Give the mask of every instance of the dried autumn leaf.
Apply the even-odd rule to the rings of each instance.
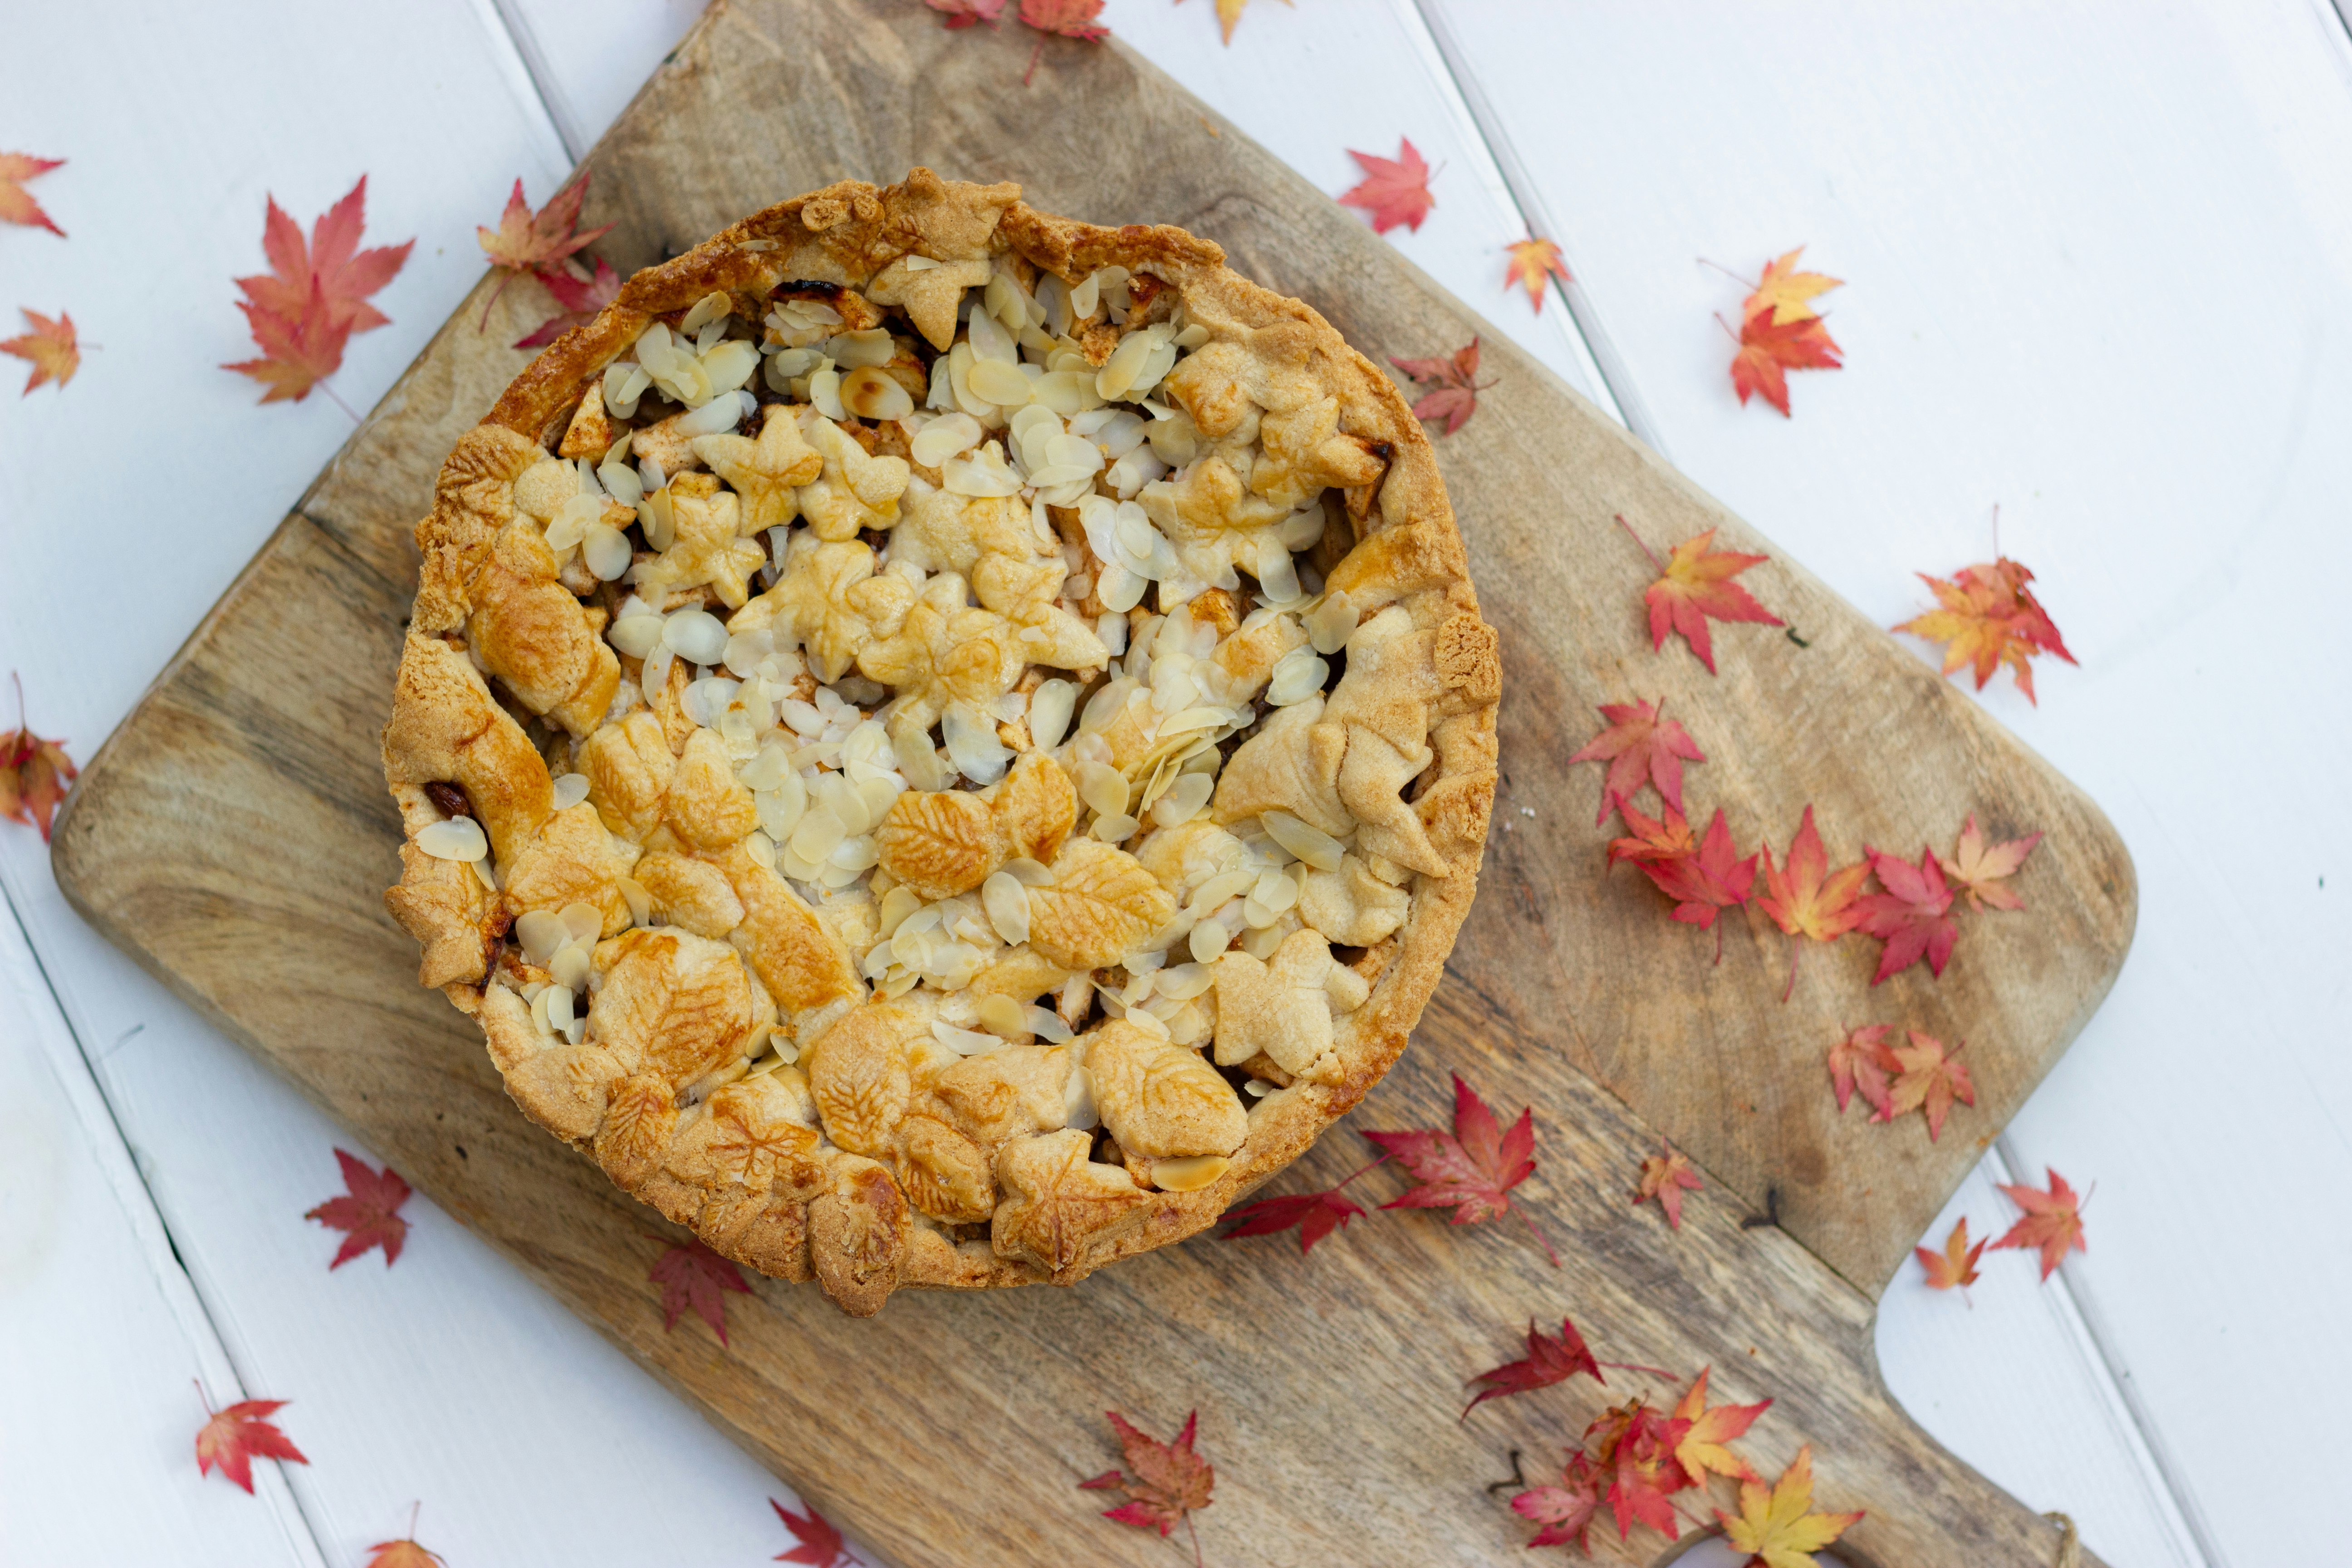
[[[489,309],[509,282],[529,272],[545,272],[613,229],[611,223],[585,233],[576,233],[580,212],[589,187],[589,175],[583,173],[578,182],[560,191],[534,214],[525,198],[523,181],[518,176],[496,230],[478,225],[478,241],[493,266],[505,273],[485,304],[482,321],[486,326]]]
[[[995,25],[1007,0],[924,0],[930,9],[945,14],[944,26],[950,30],[957,30],[985,22]]]
[[[1673,1540],[1678,1538],[1678,1525],[1670,1495],[1696,1484],[1674,1456],[1692,1425],[1687,1420],[1665,1415],[1642,1400],[1609,1411],[1588,1428],[1585,1440],[1599,1469],[1610,1479],[1602,1499],[1611,1504],[1623,1541],[1630,1536],[1630,1524],[1638,1520]]]
[[[348,194],[315,221],[307,245],[300,227],[271,197],[268,200],[263,247],[272,272],[234,279],[246,296],[248,319],[257,310],[291,324],[312,308],[313,294],[321,298],[326,329],[337,334],[338,357],[342,337],[387,325],[390,320],[367,300],[401,272],[415,241],[362,250],[367,177],[363,174]]]
[[[735,1264],[697,1239],[685,1245],[673,1245],[653,1264],[647,1279],[661,1285],[665,1331],[671,1331],[681,1313],[690,1307],[717,1334],[722,1345],[728,1343],[723,1297],[725,1292],[750,1293],[750,1289]]]
[[[2080,1210],[2082,1201],[2054,1168],[2045,1168],[2049,1187],[2046,1192],[2025,1185],[2000,1184],[2000,1190],[2025,1213],[2000,1238],[1990,1243],[1991,1249],[2034,1247],[2040,1249],[2042,1279],[2046,1280],[2071,1250],[2087,1252]]]
[[[1751,319],[1769,310],[1775,326],[1814,318],[1818,313],[1811,302],[1821,294],[1843,286],[1843,280],[1815,272],[1795,270],[1795,265],[1804,247],[1801,246],[1765,266],[1759,287],[1743,300],[1743,320]]]
[[[1564,1316],[1559,1336],[1545,1336],[1530,1321],[1527,1332],[1528,1357],[1502,1364],[1470,1380],[1472,1386],[1482,1389],[1463,1410],[1462,1420],[1480,1403],[1559,1384],[1581,1372],[1605,1385],[1606,1380],[1574,1323]]]
[[[1301,1256],[1310,1251],[1313,1246],[1365,1212],[1359,1205],[1343,1194],[1343,1189],[1388,1157],[1384,1155],[1364,1165],[1330,1189],[1260,1200],[1228,1212],[1222,1219],[1232,1226],[1221,1237],[1225,1240],[1280,1233],[1295,1226],[1299,1226]]]
[[[30,731],[20,679],[16,680],[20,709],[20,727],[0,733],[0,816],[37,828],[45,843],[49,841],[54,814],[79,772],[58,742],[41,738]]]
[[[1790,850],[1785,872],[1775,865],[1768,843],[1760,849],[1766,889],[1755,901],[1791,939],[1790,977],[1782,997],[1785,1004],[1791,993],[1805,940],[1826,943],[1836,940],[1856,927],[1863,916],[1856,901],[1870,873],[1868,862],[1859,862],[1832,873],[1813,820],[1813,807],[1808,803]],[[1841,1090],[1840,1104],[1843,1108],[1845,1094]]]
[[[1536,1487],[1511,1499],[1513,1510],[1545,1527],[1527,1543],[1530,1547],[1574,1544],[1590,1554],[1587,1532],[1600,1505],[1602,1477],[1584,1453],[1580,1451],[1570,1454],[1564,1468],[1562,1485]]]
[[[2007,884],[2044,835],[2038,831],[2021,839],[1987,846],[1972,812],[1967,818],[1952,858],[1937,857],[1939,867],[1958,895],[1966,898],[1971,909],[1980,910],[1987,906],[2011,911],[2024,909],[2022,899]]]
[[[2018,689],[2036,703],[2030,661],[2039,654],[2051,653],[2073,665],[2078,662],[2063,644],[2062,636],[2030,588],[2034,574],[2016,562],[2001,556],[1992,563],[1966,566],[1949,581],[1918,574],[1938,600],[1938,607],[1892,628],[1946,645],[1942,671],[1946,676],[1972,664],[1979,691],[2002,664],[2011,668]]]
[[[254,1490],[251,1474],[251,1460],[261,1458],[308,1464],[307,1458],[268,1417],[289,1402],[276,1400],[245,1400],[214,1413],[205,1401],[208,1420],[197,1433],[194,1446],[201,1477],[217,1466],[225,1477],[251,1494]]]
[[[1341,205],[1355,205],[1369,212],[1375,233],[1384,233],[1402,223],[1415,233],[1435,202],[1427,186],[1432,170],[1408,139],[1401,139],[1400,157],[1392,160],[1349,149],[1367,177],[1338,198]]]
[[[810,1504],[805,1516],[794,1514],[772,1497],[771,1504],[796,1543],[772,1560],[806,1565],[810,1568],[839,1568],[855,1563],[840,1531]]]
[[[1223,45],[1229,47],[1236,26],[1250,0],[1215,0],[1215,10],[1221,29]],[[1184,0],[1176,0],[1176,4],[1182,4]]]
[[[330,1266],[331,1271],[380,1246],[388,1269],[401,1253],[409,1226],[396,1212],[411,1194],[409,1184],[387,1166],[380,1173],[339,1147],[335,1151],[347,1192],[308,1211],[304,1217],[347,1233]]]
[[[1859,929],[1885,942],[1873,986],[1925,957],[1934,975],[1939,978],[1958,937],[1958,926],[1949,914],[1952,897],[1932,849],[1924,848],[1918,868],[1865,846],[1865,855],[1885,891],[1861,898]]]
[[[371,1555],[365,1568],[446,1568],[446,1561],[438,1554],[424,1547],[415,1539],[416,1509],[413,1508],[409,1536],[378,1542],[368,1548]]]
[[[1492,1112],[1458,1074],[1454,1075],[1455,1103],[1453,1132],[1423,1130],[1364,1134],[1374,1144],[1400,1160],[1419,1184],[1382,1208],[1455,1206],[1453,1225],[1479,1223],[1512,1211],[1508,1193],[1535,1170],[1532,1110],[1527,1108],[1506,1133]],[[1523,1208],[1519,1215],[1558,1268],[1561,1266],[1557,1253]]]
[[[335,324],[323,291],[315,286],[300,315],[291,321],[241,301],[238,308],[246,313],[255,342],[263,352],[258,359],[222,365],[255,380],[268,389],[260,402],[302,401],[318,384],[339,369],[349,331]]]
[[[1116,1469],[1081,1483],[1082,1490],[1122,1487],[1129,1495],[1127,1502],[1102,1516],[1137,1528],[1154,1529],[1165,1539],[1180,1521],[1185,1524],[1193,1542],[1197,1568],[1202,1559],[1197,1531],[1191,1517],[1193,1510],[1210,1506],[1214,1481],[1213,1468],[1194,1451],[1198,1411],[1192,1412],[1173,1442],[1162,1442],[1139,1430],[1115,1410],[1105,1414],[1118,1434],[1129,1474],[1123,1476]]]
[[[1932,1142],[1936,1141],[1955,1100],[1973,1107],[1977,1100],[1969,1068],[1948,1058],[1963,1047],[1956,1046],[1948,1056],[1939,1040],[1916,1030],[1906,1030],[1908,1044],[1890,1047],[1895,1074],[1889,1089],[1887,1103],[1874,1113],[1873,1121],[1889,1121],[1917,1109],[1924,1111]]]
[[[1411,408],[1416,419],[1444,422],[1443,435],[1455,434],[1475,412],[1477,393],[1493,384],[1475,382],[1480,353],[1480,341],[1474,336],[1473,342],[1449,357],[1418,358],[1391,358],[1391,363],[1407,375],[1432,387]]]
[[[1744,1483],[1740,1489],[1740,1513],[1736,1517],[1716,1510],[1727,1540],[1739,1551],[1747,1552],[1770,1568],[1819,1568],[1812,1554],[1833,1542],[1864,1516],[1863,1510],[1832,1514],[1813,1512],[1811,1449],[1807,1444],[1769,1491],[1759,1482]]]
[[[1688,829],[1679,812],[1669,804],[1663,822],[1653,822],[1628,803],[1620,802],[1620,812],[1638,837],[1612,841],[1610,860],[1631,859],[1675,904],[1672,919],[1705,929],[1717,928],[1717,963],[1721,961],[1721,931],[1715,926],[1719,910],[1746,903],[1752,889],[1758,855],[1738,859],[1723,811],[1718,808],[1696,851],[1677,847],[1688,844]]]
[[[0,342],[0,352],[26,361],[33,367],[23,390],[25,395],[53,380],[61,390],[79,370],[80,359],[77,331],[69,314],[63,311],[54,320],[24,307],[20,311],[31,331]]]
[[[1752,1480],[1757,1479],[1748,1466],[1722,1445],[1745,1435],[1759,1416],[1774,1403],[1769,1397],[1757,1404],[1706,1406],[1706,1394],[1711,1369],[1704,1367],[1674,1412],[1675,1418],[1689,1424],[1675,1450],[1675,1459],[1696,1485],[1710,1471],[1737,1479]]]
[[[1620,514],[1616,518],[1660,574],[1643,592],[1654,651],[1661,649],[1669,632],[1680,633],[1711,675],[1716,673],[1708,619],[1780,626],[1785,623],[1763,609],[1743,586],[1730,580],[1769,557],[1712,550],[1715,528],[1675,545],[1663,563]]]
[[[1852,1094],[1858,1089],[1868,1105],[1882,1114],[1873,1120],[1884,1120],[1888,1110],[1892,1075],[1899,1068],[1890,1047],[1885,1043],[1891,1026],[1875,1025],[1858,1027],[1829,1049],[1828,1061],[1840,1113],[1846,1110]]]
[[[603,258],[594,258],[593,275],[583,279],[567,267],[540,273],[540,279],[562,309],[513,345],[517,349],[544,347],[575,326],[584,324],[617,298],[623,279]]]
[[[1097,22],[1104,0],[1022,0],[1019,21],[1041,34],[1023,79],[1024,86],[1029,85],[1043,57],[1045,36],[1058,36],[1083,41],[1097,41],[1108,36],[1109,29]]]
[[[1921,1246],[1914,1249],[1930,1289],[1943,1290],[1971,1285],[1979,1278],[1976,1266],[1988,1243],[1984,1239],[1969,1245],[1967,1218],[1963,1216],[1954,1226],[1940,1252]]]
[[[1639,699],[1629,704],[1603,704],[1598,709],[1610,726],[1568,760],[1570,764],[1599,761],[1609,763],[1596,826],[1602,823],[1647,782],[1654,786],[1663,803],[1679,813],[1682,808],[1682,762],[1705,762],[1705,756],[1677,721],[1661,718],[1662,705]]]
[[[0,153],[0,221],[28,226],[40,226],[63,238],[65,235],[30,194],[23,188],[25,183],[63,165],[66,160],[40,158],[20,153]]]
[[[1633,1201],[1634,1205],[1655,1199],[1664,1213],[1671,1228],[1679,1229],[1685,1190],[1702,1190],[1703,1182],[1688,1157],[1662,1139],[1662,1153],[1643,1160],[1639,1189]]]
[[[1572,280],[1559,247],[1549,238],[1532,237],[1505,247],[1510,258],[1507,266],[1505,289],[1523,284],[1531,300],[1535,312],[1539,314],[1549,285],[1555,280],[1563,286]]]
[[[1731,378],[1739,402],[1744,405],[1752,395],[1759,394],[1786,417],[1791,415],[1786,376],[1788,370],[1842,369],[1842,351],[1818,316],[1775,324],[1768,313],[1760,312],[1743,321],[1738,336],[1738,349],[1731,366]]]
[[[1646,868],[1651,866],[1676,863],[1695,855],[1697,844],[1675,803],[1665,803],[1661,819],[1653,820],[1622,799],[1619,807],[1631,834],[1612,840],[1608,849],[1608,863],[1611,867],[1623,859]]]

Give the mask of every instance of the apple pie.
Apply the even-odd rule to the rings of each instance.
[[[1314,310],[1236,276],[1216,246],[1173,226],[1099,227],[1034,211],[1015,185],[949,183],[920,168],[887,189],[848,181],[772,207],[626,282],[614,303],[541,353],[449,455],[416,537],[423,563],[383,756],[406,834],[388,910],[423,946],[421,978],[478,1020],[514,1101],[631,1193],[727,1256],[870,1314],[898,1288],[1061,1283],[1202,1229],[1359,1101],[1402,1051],[1470,904],[1493,798],[1499,667],[1427,437],[1394,386]]]

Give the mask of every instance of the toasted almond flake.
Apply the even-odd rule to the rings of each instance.
[[[983,398],[1003,407],[1017,408],[1031,402],[1034,384],[1015,365],[997,358],[980,358],[975,360],[969,375],[969,384],[975,396]]]
[[[1140,826],[1139,820],[1124,813],[1098,817],[1089,830],[1092,837],[1103,842],[1115,845],[1121,844],[1134,836]]]
[[[1059,745],[1068,729],[1077,692],[1077,687],[1071,681],[1055,679],[1043,681],[1032,696],[1028,716],[1034,744],[1048,751]]]
[[[970,450],[983,438],[985,431],[978,420],[961,411],[950,413],[926,426],[910,442],[911,461],[925,468],[939,468],[946,459]]]
[[[1020,880],[1001,868],[986,878],[982,889],[982,902],[994,932],[1009,946],[1017,946],[1028,941],[1031,915],[1028,890]]]
[[[1009,995],[992,994],[980,999],[975,1009],[978,1020],[987,1032],[1008,1038],[1029,1033],[1029,1009]]]
[[[842,378],[839,388],[839,399],[848,412],[863,419],[878,422],[904,418],[915,409],[911,395],[898,381],[882,370],[868,367],[851,370]]]
[[[571,942],[593,945],[601,932],[604,916],[599,909],[583,901],[574,901],[562,907],[558,913]]]
[[[1212,774],[1186,773],[1178,775],[1150,808],[1151,819],[1160,827],[1172,827],[1192,819],[1205,807],[1213,791],[1214,782]]]
[[[814,866],[824,860],[847,837],[843,822],[828,811],[817,806],[805,812],[791,835],[789,842],[792,852],[803,861]]]
[[[1104,763],[1084,761],[1076,769],[1077,794],[1089,808],[1104,816],[1126,812],[1129,792],[1127,782],[1118,769]]]
[[[574,991],[560,983],[550,986],[541,995],[535,1006],[543,1007],[545,1020],[551,1029],[559,1033],[568,1033],[574,1021]]]
[[[672,612],[664,622],[663,645],[697,665],[716,665],[723,659],[730,638],[723,624],[707,611],[689,607]]]
[[[1244,932],[1237,944],[1244,952],[1263,962],[1272,960],[1286,934],[1282,925],[1276,924],[1261,928],[1252,928]]]
[[[489,853],[488,840],[479,823],[470,816],[457,816],[430,825],[417,832],[415,841],[419,851],[439,859],[473,862],[480,860]]]
[[[1334,590],[1301,617],[1317,654],[1330,655],[1345,647],[1359,622],[1359,613],[1345,590]]]
[[[1322,871],[1339,870],[1344,852],[1343,846],[1334,838],[1285,811],[1266,811],[1259,818],[1268,837],[1293,857]]]
[[[992,721],[968,703],[960,701],[950,703],[941,724],[949,757],[964,776],[983,786],[1002,779],[1011,761],[1011,753],[998,739]]]
[[[1010,365],[1017,363],[1017,350],[1015,339],[993,318],[983,310],[974,312],[966,324],[966,337],[975,361],[992,361]]]
[[[616,883],[630,910],[633,923],[640,928],[651,924],[651,902],[648,891],[633,878],[624,876],[616,879]]]
[[[571,941],[571,933],[559,915],[546,910],[529,910],[519,916],[514,922],[513,931],[527,961],[536,966],[545,966],[558,950]]]
[[[584,944],[573,942],[559,949],[551,957],[547,966],[550,975],[555,984],[575,994],[586,987],[592,968],[589,952]]]

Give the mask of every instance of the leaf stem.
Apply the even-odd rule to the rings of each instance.
[[[1203,1560],[1195,1525],[1188,1510],[1185,1517],[1188,1531],[1193,1544],[1195,1552],[1195,1568],[1202,1568]]]
[[[1383,1153],[1357,1170],[1327,1192],[1335,1194],[1342,1190],[1357,1179],[1380,1164],[1385,1163],[1391,1156],[1387,1152]]]
[[[1733,331],[1719,312],[1715,312],[1714,317],[1719,324],[1733,340],[1736,343],[1740,342],[1740,335]]]
[[[1740,275],[1706,258],[1702,257],[1696,258],[1698,264],[1714,269],[1740,283],[1753,292],[1760,288],[1760,283],[1751,282]]]
[[[1515,1208],[1534,1237],[1542,1245],[1555,1268],[1563,1268],[1561,1259],[1550,1242],[1528,1214],[1524,1205],[1519,1205]]]
[[[322,381],[317,384],[320,390],[325,394],[352,421],[356,426],[362,423],[360,416],[326,382]]]
[[[1665,1378],[1679,1384],[1680,1376],[1667,1369],[1639,1363],[1625,1363],[1596,1360],[1596,1365],[1615,1370],[1638,1371]]]
[[[1634,542],[1655,570],[1663,575],[1665,570],[1664,565],[1620,512],[1613,519]]]

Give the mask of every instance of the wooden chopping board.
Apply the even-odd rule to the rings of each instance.
[[[1464,1379],[1520,1353],[1524,1324],[1571,1314],[1604,1358],[1713,1373],[1717,1399],[1778,1400],[1741,1449],[1769,1472],[1811,1441],[1825,1507],[1869,1510],[1845,1545],[1856,1563],[2048,1563],[2055,1531],[1937,1447],[1885,1395],[1870,1349],[1875,1299],[1941,1203],[2105,994],[2129,942],[2137,892],[2127,855],[2097,807],[1970,702],[1297,177],[1125,47],[1049,41],[1029,89],[1027,34],[949,31],[908,0],[721,0],[595,151],[589,222],[619,224],[598,248],[626,271],[681,249],[749,210],[845,175],[886,181],[921,163],[954,178],[1020,180],[1035,205],[1101,222],[1173,221],[1225,245],[1237,269],[1315,305],[1369,356],[1439,354],[1481,333],[1494,385],[1469,426],[1436,445],[1504,658],[1503,776],[1482,895],[1415,1044],[1385,1084],[1273,1190],[1324,1185],[1360,1162],[1353,1129],[1444,1124],[1455,1070],[1506,1110],[1536,1107],[1541,1169],[1518,1193],[1563,1253],[1556,1271],[1515,1225],[1453,1229],[1427,1214],[1375,1215],[1302,1259],[1289,1240],[1193,1243],[1123,1263],[1074,1289],[898,1296],[877,1320],[844,1319],[814,1289],[763,1281],[730,1305],[731,1351],[690,1321],[666,1335],[647,1272],[667,1228],[512,1109],[470,1023],[414,984],[415,950],[382,912],[399,835],[376,753],[416,564],[409,537],[444,453],[525,361],[506,347],[539,313],[532,289],[510,289],[478,331],[479,289],[369,417],[86,772],[57,833],[58,879],[79,911],[845,1525],[908,1567],[1049,1561],[1167,1563],[1171,1546],[1104,1521],[1076,1482],[1117,1462],[1104,1408],[1169,1433],[1196,1406],[1218,1492],[1199,1522],[1209,1562],[1270,1564],[1517,1563],[1528,1531],[1489,1490],[1520,1448],[1538,1479],[1612,1396],[1678,1390],[1623,1373],[1456,1415]],[[1662,698],[1708,753],[1685,784],[1695,818],[1724,805],[1742,839],[1785,842],[1810,801],[1834,858],[1949,842],[1970,810],[1995,837],[2047,833],[2020,880],[2027,912],[1971,917],[1940,982],[1917,966],[1873,991],[1874,942],[1814,949],[1785,1005],[1786,940],[1759,915],[1732,917],[1721,958],[1629,869],[1604,877],[1599,768],[1564,762],[1599,726],[1596,703]],[[1835,1112],[1822,1056],[1846,1026],[1897,1023],[1966,1042],[1980,1097],[1931,1145],[1918,1117],[1885,1128]],[[1719,626],[1713,678],[1677,643],[1651,651],[1638,600],[1650,572],[1612,516],[1621,512],[1657,548],[1719,525],[1723,545],[1774,554],[1743,579],[1803,640],[1761,626]],[[1642,1157],[1666,1135],[1705,1169],[1678,1232],[1629,1202]],[[1661,1542],[1602,1527],[1596,1558],[1646,1563]]]

